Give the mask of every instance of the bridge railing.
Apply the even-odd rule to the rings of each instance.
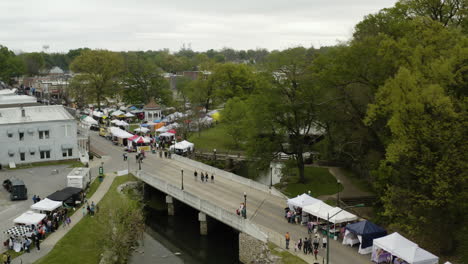
[[[217,176],[248,186],[254,189],[287,199],[287,197],[273,187],[270,190],[270,187],[266,185],[262,184],[250,179],[242,177],[233,173],[222,170],[200,162],[174,154],[170,156],[175,160],[189,165],[203,172],[213,173]]]
[[[150,174],[139,170],[136,177],[157,189],[202,212],[240,231],[250,235],[264,242],[268,241],[268,236],[263,232],[254,224],[247,219],[245,219],[213,203],[206,200],[202,199],[195,195],[179,188],[161,179],[155,174]]]

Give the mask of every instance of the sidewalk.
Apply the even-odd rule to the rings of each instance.
[[[12,260],[12,264],[31,264],[48,254],[52,250],[56,243],[68,233],[83,217],[81,210],[81,208],[71,216],[71,222],[70,226],[66,227],[61,227],[56,231],[50,235],[40,244],[41,250],[37,251],[35,247],[31,249],[31,253],[26,253]],[[105,176],[103,181],[98,188],[91,198],[88,200],[89,202],[94,201],[97,205],[104,196],[110,188],[111,185],[116,176],[113,172]]]

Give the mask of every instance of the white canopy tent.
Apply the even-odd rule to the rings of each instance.
[[[194,144],[185,140],[184,141],[178,142],[174,145],[172,145],[170,146],[170,150],[177,149],[175,150],[180,150],[185,152],[186,151],[193,151],[194,147]]]
[[[136,132],[146,133],[150,131],[150,129],[144,127],[140,127],[133,130]]]
[[[162,127],[161,127],[155,130],[157,131],[155,132],[164,133],[166,132],[170,129],[164,126]]]
[[[129,118],[134,117],[135,117],[135,115],[129,112],[127,112],[126,114],[125,112],[125,117],[131,117]]]
[[[304,194],[296,196],[298,197],[292,198],[287,200],[288,207],[292,210],[296,207],[304,208],[305,206],[313,204],[317,202],[320,202],[320,200],[314,198],[304,193]]]
[[[46,216],[46,214],[34,213],[36,212],[31,211],[27,211],[12,221],[16,224],[32,225],[32,224],[36,225],[43,220]]]
[[[99,117],[99,118],[103,116],[105,114],[102,112],[98,111],[94,111],[92,112],[93,116]]]
[[[62,202],[58,201],[54,201],[47,198],[46,198],[32,205],[31,206],[30,208],[34,210],[43,211],[52,211],[62,206]]]
[[[118,120],[118,122],[114,123],[115,125],[120,126],[129,126],[129,124],[128,123],[124,121]]]
[[[167,132],[163,132],[165,133],[161,133],[160,136],[165,137],[174,137],[175,135],[175,134]]]
[[[129,138],[133,136],[133,135],[117,127],[110,127],[110,133],[114,136],[120,138]]]
[[[125,113],[119,110],[112,112],[112,116],[118,116],[126,114]]]
[[[357,216],[342,209],[338,207],[335,207],[326,213],[332,218],[330,218],[330,222],[335,224],[340,223],[354,221],[358,220],[358,218]]]
[[[333,209],[333,207],[321,201],[320,201],[304,207],[303,208],[303,212],[313,215],[319,218],[327,220],[327,212],[328,212]]]
[[[89,116],[87,116],[81,120],[84,123],[90,125],[98,125],[98,122],[91,117]]]
[[[119,122],[121,120],[113,119],[115,120],[111,120],[110,123],[115,124]]]
[[[402,259],[410,264],[435,264],[439,263],[439,258],[431,253],[421,248],[419,248],[417,244],[407,239],[399,234],[400,233],[395,232],[387,236],[376,239],[373,240],[373,250],[371,260],[378,259],[379,255],[379,248],[389,253],[394,256]]]

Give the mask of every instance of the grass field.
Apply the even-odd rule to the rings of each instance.
[[[36,262],[36,264],[60,264],[65,263],[70,264],[95,263],[99,263],[101,254],[103,250],[103,245],[99,242],[105,232],[97,221],[97,217],[87,217],[84,218],[76,225],[58,242],[50,253]],[[116,177],[110,189],[99,204],[101,211],[107,208],[118,206],[119,202],[123,199],[127,199],[126,196],[119,194],[116,189],[119,185],[129,181],[133,181],[137,179],[132,176],[129,175],[125,176]]]
[[[240,147],[236,147],[234,141],[231,136],[226,133],[226,127],[221,123],[211,128],[201,131],[200,134],[196,132],[191,135],[188,140],[195,144],[195,148],[199,150],[202,149],[208,151],[213,151],[215,149],[219,152],[238,151],[243,149]]]
[[[325,168],[311,167],[305,167],[305,174],[306,184],[299,183],[299,178],[298,173],[294,173],[290,176],[287,176],[287,185],[282,190],[283,193],[290,197],[294,197],[301,194],[306,193],[310,191],[311,196],[316,197],[323,195],[327,195],[334,194],[343,189],[342,185],[338,185],[336,180],[334,176]]]

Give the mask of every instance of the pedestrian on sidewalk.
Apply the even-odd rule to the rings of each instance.
[[[319,240],[318,235],[315,235],[313,242],[314,249],[318,249],[319,245]]]
[[[322,247],[325,249],[327,246],[327,239],[324,235],[322,238]]]
[[[37,237],[36,235],[35,240],[34,242],[36,247],[39,252],[40,250],[40,241],[38,235]]]
[[[294,244],[294,251],[297,252],[298,248],[298,244],[296,241]]]
[[[37,195],[36,199],[36,203],[40,201],[41,201],[41,199],[39,195]]]
[[[36,203],[36,195],[33,195],[32,199],[34,204]]]
[[[201,182],[205,181],[204,180],[204,175],[202,171],[201,173]]]
[[[306,254],[307,254],[309,243],[310,245],[310,242],[307,238],[307,237],[304,238],[303,247],[303,253]]]
[[[8,254],[6,253],[4,253],[2,257],[2,261],[4,264],[8,264]]]
[[[31,241],[27,236],[26,238],[25,245],[25,249],[27,253],[30,253],[30,249]]]
[[[317,260],[318,249],[316,249],[312,252],[314,253],[315,260]]]
[[[82,212],[83,218],[86,214],[86,206],[83,206],[82,208]]]
[[[289,249],[290,236],[289,232],[286,232],[285,237],[286,245],[286,249]]]
[[[300,238],[298,242],[298,249],[300,252],[302,247],[303,241],[302,243],[302,238]]]
[[[67,217],[65,221],[66,221],[67,226],[70,226],[71,222],[71,218],[69,217]]]
[[[214,183],[214,174],[212,174],[211,177],[211,182]]]
[[[194,178],[196,182],[197,180],[197,176],[198,174],[196,170],[194,172]]]

